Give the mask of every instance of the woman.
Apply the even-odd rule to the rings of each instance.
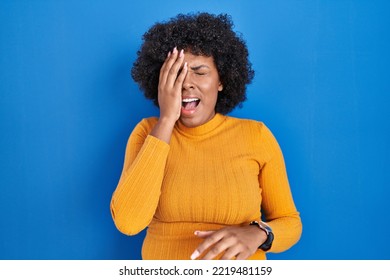
[[[148,227],[142,250],[142,259],[266,259],[265,252],[281,252],[293,246],[300,238],[302,227],[300,217],[292,198],[281,151],[274,137],[264,124],[256,121],[239,119],[225,115],[246,99],[246,85],[250,83],[254,74],[248,59],[248,52],[244,41],[232,30],[233,24],[227,15],[198,14],[180,15],[164,23],[156,23],[143,37],[144,41],[132,70],[132,77],[138,82],[146,97],[153,100],[160,110],[160,118],[148,118],[141,121],[132,132],[127,145],[123,171],[111,202],[111,213],[117,228],[126,235],[134,235]]]

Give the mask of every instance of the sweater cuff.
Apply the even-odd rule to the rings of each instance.
[[[150,135],[148,135],[145,140],[145,144],[153,147],[163,149],[161,150],[166,151],[168,152],[170,148],[170,145],[164,141],[154,136]]]

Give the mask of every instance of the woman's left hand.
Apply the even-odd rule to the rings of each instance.
[[[265,232],[255,226],[247,225],[249,226],[231,226],[223,228],[217,231],[196,231],[195,235],[200,238],[203,238],[204,240],[191,255],[191,259],[196,259],[203,254],[205,255],[200,259],[207,260],[213,259],[224,252],[220,260],[229,260],[234,258],[237,260],[245,260],[255,253],[260,245],[264,243],[267,237]]]

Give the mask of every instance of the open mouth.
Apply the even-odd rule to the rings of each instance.
[[[182,107],[186,110],[193,110],[199,105],[200,101],[200,99],[198,98],[186,98],[182,100]]]

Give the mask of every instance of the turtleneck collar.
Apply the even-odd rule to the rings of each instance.
[[[214,130],[221,124],[225,121],[226,117],[227,116],[221,115],[223,114],[216,113],[214,117],[206,123],[196,127],[191,128],[187,127],[184,125],[179,121],[176,123],[175,127],[181,132],[187,135],[196,136],[201,136],[209,133]]]

